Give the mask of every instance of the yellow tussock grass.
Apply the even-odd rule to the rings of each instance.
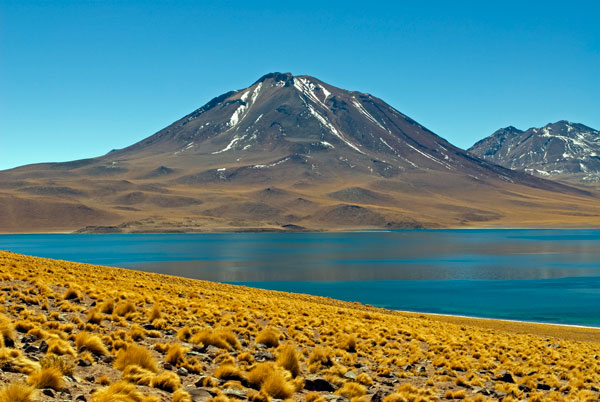
[[[92,334],[88,332],[79,332],[75,337],[75,343],[77,350],[81,351],[84,347],[93,354],[101,356],[108,354],[108,350],[99,336]]]
[[[148,316],[148,321],[151,322],[158,319],[162,317],[161,313],[161,309],[159,304],[154,304],[154,305]]]
[[[317,392],[310,392],[306,394],[305,398],[305,402],[327,402],[327,399]]]
[[[263,344],[268,347],[277,347],[279,344],[279,339],[280,333],[276,330],[272,328],[264,328],[256,337],[255,342],[258,343]]]
[[[231,331],[227,330],[219,330],[205,329],[200,331],[191,338],[191,342],[197,344],[201,343],[205,345],[211,345],[219,348],[228,350],[233,349],[240,349],[241,347],[240,343],[236,336]]]
[[[58,368],[54,367],[48,367],[36,372],[30,374],[27,380],[28,383],[36,388],[51,388],[55,390],[60,390],[64,387],[63,378],[62,380],[63,374]]]
[[[137,390],[136,386],[125,381],[120,381],[96,392],[92,395],[91,402],[142,402],[144,398],[143,394]]]
[[[0,346],[10,346],[14,345],[15,333],[13,325],[10,319],[4,315],[0,313],[0,333],[1,337],[0,342]]]
[[[150,385],[154,388],[160,389],[169,392],[173,392],[179,388],[181,384],[180,379],[178,375],[172,372],[168,371],[164,371],[159,375],[153,378]]]
[[[351,382],[347,382],[339,389],[334,394],[340,395],[346,398],[351,399],[357,397],[361,397],[366,395],[366,389],[363,385],[356,383]]]
[[[115,306],[115,303],[113,299],[107,299],[101,304],[99,309],[100,313],[107,314],[112,314],[114,310]]]
[[[2,371],[23,373],[25,374],[29,374],[36,371],[39,371],[41,368],[40,364],[29,359],[21,355],[20,350],[5,348],[0,348],[0,368]]]
[[[130,301],[120,301],[116,306],[113,312],[118,316],[125,316],[136,311],[135,305]]]
[[[186,360],[185,356],[189,349],[180,345],[180,344],[176,343],[171,345],[170,346],[167,354],[165,358],[165,361],[171,364],[176,365],[184,364]]]
[[[67,341],[60,339],[53,339],[48,342],[48,351],[47,353],[61,356],[62,355],[69,355],[75,358],[76,353],[72,346]]]
[[[130,382],[135,384],[149,386],[155,374],[155,373],[151,371],[134,364],[129,364],[122,372],[122,378]]]
[[[157,365],[150,351],[141,346],[130,344],[126,348],[119,350],[117,357],[114,363],[114,368],[121,370],[125,369],[129,365],[137,365],[150,371],[157,373],[158,369]]]
[[[297,377],[300,373],[300,367],[295,347],[292,343],[288,343],[279,350],[277,357],[277,364],[289,371],[293,377]]]
[[[220,366],[216,369],[213,376],[219,379],[226,380],[245,381],[245,377],[243,372],[237,367],[233,365],[228,363]]]
[[[190,394],[186,391],[182,389],[178,389],[173,393],[172,402],[193,402],[193,400]]]
[[[12,384],[5,385],[0,388],[0,402],[33,402],[37,400],[37,394],[36,390],[32,387],[28,385],[20,383],[14,383]]]
[[[274,398],[281,399],[287,399],[291,397],[294,393],[295,389],[293,385],[286,381],[279,371],[273,371],[264,381],[260,390]]]

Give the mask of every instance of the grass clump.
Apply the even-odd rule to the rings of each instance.
[[[173,393],[172,402],[193,402],[193,400],[190,394],[186,391],[182,389],[178,389]]]
[[[119,350],[117,357],[114,363],[114,368],[123,371],[128,365],[136,365],[152,372],[157,373],[158,369],[157,365],[151,353],[146,349],[144,347],[133,344],[129,344],[126,348]]]
[[[143,394],[137,390],[136,386],[125,381],[120,381],[96,392],[92,395],[91,402],[141,402],[144,398]]]
[[[0,314],[0,347],[6,346],[10,347],[14,346],[15,336],[15,332],[14,327],[11,321],[6,315]]]
[[[54,367],[48,367],[36,372],[30,374],[27,380],[28,383],[36,388],[51,388],[58,391],[63,389],[64,385],[63,380],[63,374],[58,368]]]
[[[42,369],[47,368],[51,368],[53,367],[59,369],[63,375],[67,375],[72,376],[74,368],[74,362],[66,356],[59,356],[50,354],[46,356],[39,361],[40,365]]]
[[[167,353],[165,357],[165,362],[178,366],[176,365],[184,364],[186,360],[185,355],[190,349],[184,347],[177,343],[170,345]]]
[[[228,350],[235,349],[240,349],[241,345],[234,333],[228,330],[222,330],[205,329],[200,331],[191,338],[191,342],[197,344],[211,345],[219,348]]]
[[[181,383],[180,379],[178,375],[172,372],[168,371],[164,371],[159,375],[153,378],[150,385],[154,388],[160,389],[172,393],[180,387]]]
[[[155,374],[155,373],[151,371],[141,367],[135,364],[129,364],[122,372],[122,378],[130,382],[135,384],[149,386]]]
[[[277,357],[277,364],[287,370],[291,373],[293,377],[297,377],[300,373],[300,366],[297,355],[295,347],[292,343],[288,343],[279,350]]]
[[[280,333],[272,328],[264,328],[256,337],[255,342],[258,343],[263,344],[268,347],[277,347],[279,344],[279,339]]]
[[[366,388],[362,385],[357,383],[351,382],[347,382],[339,389],[334,394],[340,395],[346,398],[351,399],[357,397],[361,397],[367,394]]]
[[[5,385],[0,388],[0,402],[33,402],[37,400],[37,394],[36,390],[32,387],[26,384],[20,383],[13,383],[11,384]]]
[[[14,372],[26,374],[29,374],[36,371],[39,371],[41,368],[40,364],[29,359],[23,356],[19,350],[6,348],[0,348],[0,370],[10,372]]]
[[[75,337],[75,344],[78,351],[80,351],[85,348],[85,349],[98,356],[108,355],[108,351],[99,336],[92,334],[88,332],[79,332]]]
[[[239,368],[232,364],[228,363],[220,366],[216,369],[214,373],[214,377],[224,380],[230,380],[243,382],[247,380],[246,379],[244,374]]]

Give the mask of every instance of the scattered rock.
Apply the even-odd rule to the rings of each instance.
[[[146,330],[154,330],[156,329],[154,325],[150,323],[147,323],[141,326]]]
[[[229,397],[235,397],[241,399],[246,399],[247,397],[247,392],[241,390],[231,389],[225,389],[222,393]]]
[[[531,392],[531,388],[528,386],[524,384],[521,384],[518,386],[519,390],[520,390],[527,393]]]
[[[332,392],[335,390],[334,386],[322,377],[318,376],[314,376],[312,377],[307,377],[305,380],[305,389],[311,391],[328,392]]]
[[[177,370],[177,374],[180,376],[187,376],[189,373],[187,369],[183,367],[179,367]]]
[[[268,351],[261,350],[256,353],[255,353],[254,357],[257,362],[272,361],[276,360],[274,354]]]
[[[349,379],[354,380],[356,379],[357,375],[354,371],[350,370],[344,374],[344,377]]]
[[[205,352],[210,355],[215,355],[218,351],[219,353],[220,349],[212,345],[210,345],[206,348]]]
[[[86,397],[83,395],[79,395],[74,399],[77,401],[86,401]]]
[[[38,347],[37,347],[33,345],[27,345],[24,350],[24,352],[28,354],[37,353],[39,351]]]
[[[51,398],[54,398],[55,393],[54,392],[52,389],[48,388],[42,390],[42,394],[43,394]]]
[[[163,363],[163,368],[166,370],[172,370],[173,368],[173,367],[170,363],[166,362]]]
[[[38,348],[41,353],[46,353],[48,349],[48,344],[44,341],[42,341],[39,346]],[[5,343],[6,345],[6,341],[5,339]],[[6,346],[8,346],[7,344]]]
[[[499,381],[510,383],[514,383],[514,380],[511,374],[505,370],[502,370],[494,380]]]
[[[85,377],[84,379],[87,381],[91,383],[94,383],[95,381],[95,377],[92,375]]]
[[[107,355],[103,357],[102,361],[105,363],[111,364],[115,359],[115,357],[111,355]]]
[[[536,388],[538,389],[536,390],[544,390],[548,391],[552,388],[548,385],[543,383],[538,383]]]
[[[89,360],[81,359],[79,361],[78,359],[77,365],[83,367],[88,367],[92,365],[92,364]]]
[[[385,396],[385,393],[381,390],[377,390],[371,397],[371,402],[381,402]]]
[[[184,389],[189,393],[192,398],[193,402],[202,402],[206,401],[210,399],[214,396],[217,395],[212,393],[206,389],[202,388],[196,388],[188,387]]]

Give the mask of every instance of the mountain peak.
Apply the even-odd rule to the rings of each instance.
[[[268,80],[272,80],[276,82],[281,82],[285,83],[281,86],[292,86],[294,82],[294,76],[289,72],[284,73],[278,72],[273,72],[264,75],[252,84],[254,85]]]

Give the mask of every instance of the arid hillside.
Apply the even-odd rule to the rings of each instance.
[[[67,400],[106,402],[195,401],[226,402],[241,400],[260,402],[284,400],[314,402],[378,402],[467,400],[598,401],[600,378],[600,330],[402,313],[324,298],[261,290],[127,270],[31,257],[0,251],[1,292],[0,339],[0,401]]]
[[[47,163],[25,166],[0,172],[0,232],[82,231],[87,232],[175,232],[253,230],[344,230],[379,228],[500,227],[597,227],[600,223],[600,205],[597,188],[582,188],[550,181],[493,164],[455,146],[371,94],[340,89],[309,76],[273,73],[264,76],[247,88],[226,93],[153,135],[130,146],[96,158],[63,163]]]

